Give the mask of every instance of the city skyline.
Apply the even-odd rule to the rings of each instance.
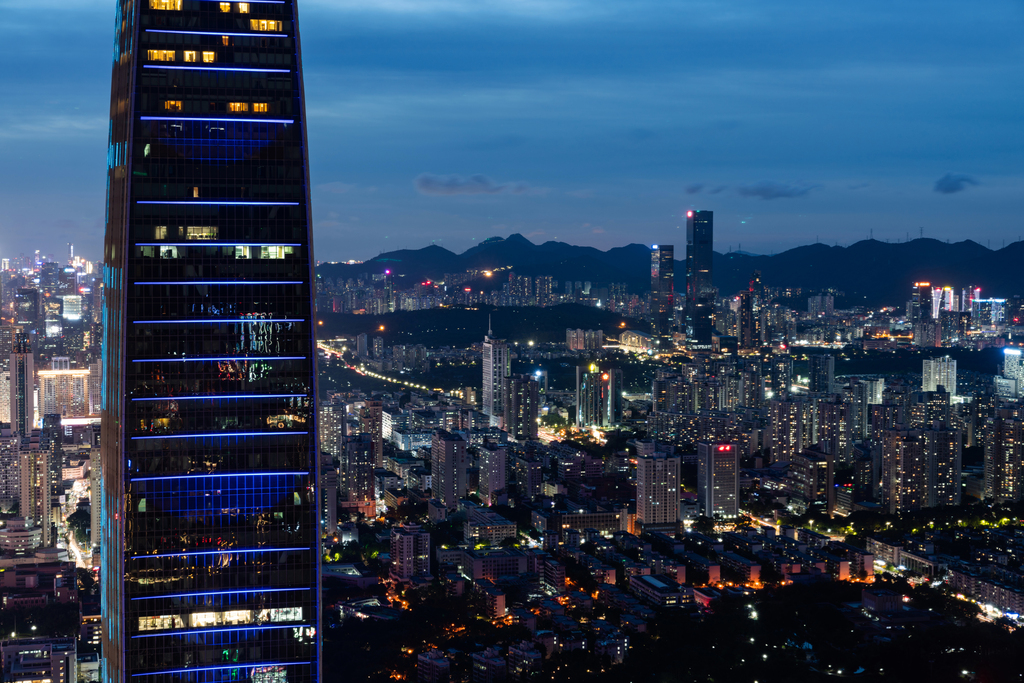
[[[720,247],[765,253],[819,240],[829,244],[868,237],[896,240],[917,234],[955,241],[966,234],[983,244],[1018,238],[1012,216],[1020,210],[1021,180],[1013,161],[1021,152],[1014,113],[1021,108],[1019,57],[1020,6],[1001,1],[980,17],[965,7],[923,11],[918,5],[824,8],[791,1],[776,13],[740,2],[724,13],[706,7],[650,2],[480,4],[447,2],[310,3],[302,8],[308,35],[313,216],[324,260],[366,259],[382,251],[437,241],[458,252],[492,235],[513,233],[605,248],[630,241],[681,244],[684,210],[715,207]],[[30,247],[28,235],[45,235],[50,242],[75,241],[86,258],[99,261],[104,189],[91,171],[106,157],[106,100],[109,7],[91,2],[63,9],[43,26],[31,7],[8,8],[16,32],[1,53],[13,67],[4,78],[22,106],[6,110],[0,251],[17,253]],[[77,60],[60,59],[70,46]]]

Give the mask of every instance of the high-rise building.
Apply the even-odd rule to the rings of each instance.
[[[576,425],[582,428],[597,427],[610,427],[622,422],[622,398],[623,376],[621,369],[613,368],[602,370],[594,364],[585,367],[581,366],[576,368],[577,381],[576,398]]]
[[[89,414],[90,404],[89,399],[91,378],[89,369],[72,369],[68,366],[58,367],[59,358],[53,358],[51,369],[38,371],[41,413],[45,415],[76,416],[85,416]]]
[[[1008,380],[1011,384],[1010,390],[1006,393],[1011,394],[1010,398],[1014,398],[1024,393],[1024,362],[1021,349],[1017,348],[1004,348],[1004,356],[1002,378]]]
[[[1014,411],[1007,409],[998,409],[993,417],[987,419],[983,429],[985,497],[1000,502],[1015,502],[1024,498],[1024,422]]]
[[[339,497],[343,507],[367,510],[374,507],[375,495],[374,468],[374,440],[372,435],[361,433],[348,439],[341,454],[339,472]]]
[[[687,211],[686,291],[686,330],[688,343],[695,349],[710,349],[714,327],[713,320],[715,297],[712,266],[713,256],[713,211]]]
[[[312,236],[297,1],[220,3],[189,0],[118,0],[112,77],[106,236],[104,252],[104,383],[102,437],[102,547],[103,677],[107,683],[175,680],[208,683],[241,680],[312,683],[320,679],[320,509]]]
[[[884,511],[891,514],[944,505],[959,505],[961,498],[961,452],[963,432],[947,428],[942,422],[936,422],[923,429],[886,431],[881,437],[882,451],[882,502]]]
[[[11,427],[15,432],[24,436],[30,434],[35,422],[35,381],[34,358],[28,336],[24,333],[16,333],[14,343],[14,349],[10,357],[9,364],[10,382],[9,380],[10,394],[9,407]]]
[[[932,288],[930,282],[915,282],[913,285],[911,300],[909,306],[908,316],[912,322],[918,322],[927,321],[932,319]]]
[[[653,245],[651,259],[651,315],[654,334],[661,336],[669,334],[674,321],[674,245]]]
[[[430,534],[417,525],[409,524],[395,527],[391,530],[391,539],[390,552],[391,556],[390,575],[393,579],[400,581],[407,581],[412,578],[430,575]]]
[[[479,447],[479,462],[480,466],[479,483],[479,495],[486,505],[496,504],[499,493],[506,489],[507,481],[507,447],[500,444],[488,443]]]
[[[699,442],[698,447],[698,504],[701,515],[713,519],[732,519],[739,515],[739,451],[735,444]]]
[[[680,480],[681,458],[664,454],[651,454],[637,457],[637,522],[646,525],[661,525],[677,523],[679,518]]]
[[[504,427],[512,439],[519,441],[537,440],[538,430],[539,402],[539,384],[532,375],[513,375],[508,378],[506,385],[506,396],[504,402]]]
[[[466,441],[460,436],[443,430],[437,430],[433,435],[431,455],[434,496],[438,499],[449,509],[458,508],[459,500],[467,494],[469,466]]]
[[[379,400],[366,400],[360,415],[361,431],[366,434],[370,434],[373,440],[373,461],[375,467],[384,467],[383,420],[383,403]]]
[[[919,510],[925,507],[927,500],[927,484],[928,470],[923,447],[923,439],[919,430],[891,430],[882,435],[882,472],[881,503],[885,513],[894,514],[900,512]]]
[[[793,455],[803,450],[804,403],[802,401],[773,399],[769,404],[769,426],[771,442],[771,462],[789,462]]]
[[[942,387],[952,396],[957,396],[957,362],[949,356],[923,359],[922,390],[926,392],[933,392]]]
[[[805,504],[824,503],[829,514],[834,510],[834,455],[818,448],[809,448],[791,456],[789,475],[789,484],[794,496]]]
[[[52,523],[51,480],[50,454],[47,449],[28,446],[29,440],[25,439],[19,454],[20,468],[20,516],[33,521],[42,531],[42,544],[46,547],[53,546]]]
[[[492,425],[498,426],[504,417],[504,405],[503,400],[507,392],[507,386],[508,378],[511,373],[511,364],[508,346],[505,340],[493,338],[493,332],[489,329],[482,346],[482,412],[490,417]]]
[[[811,355],[809,358],[809,390],[813,392],[829,394],[835,392],[834,383],[834,375],[835,361],[834,356],[827,354],[822,355]]]
[[[39,290],[32,288],[19,288],[15,298],[15,322],[19,325],[24,325],[34,329],[39,321],[41,316],[39,296]]]

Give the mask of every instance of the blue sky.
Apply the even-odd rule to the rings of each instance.
[[[681,215],[689,207],[716,211],[716,249],[770,253],[813,241],[844,244],[866,237],[895,240],[915,234],[1001,246],[1024,233],[1024,3],[1019,0],[900,2],[581,0],[300,0],[317,258],[328,260],[371,257],[384,250],[438,243],[458,252],[489,236],[519,232],[536,241],[555,239],[605,248],[633,242],[684,244]],[[0,111],[0,256],[38,248],[61,253],[69,240],[87,257],[99,257],[102,242],[113,1],[0,0],[6,30],[2,45],[4,107]]]

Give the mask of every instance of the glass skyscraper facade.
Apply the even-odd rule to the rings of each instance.
[[[102,679],[113,683],[220,682],[304,683],[320,680],[319,547],[315,356],[309,192],[297,10],[294,1],[118,0],[113,59],[105,268],[101,529],[104,633]]]
[[[686,326],[687,342],[690,347],[697,350],[711,350],[714,331],[714,309],[716,293],[713,283],[712,265],[713,261],[713,211],[687,211],[686,289]]]
[[[653,245],[651,259],[651,316],[654,335],[663,336],[670,334],[674,318],[675,299],[674,292],[674,247],[670,245]]]

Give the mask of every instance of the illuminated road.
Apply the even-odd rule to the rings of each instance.
[[[85,561],[85,557],[77,544],[73,533],[68,533],[67,537],[66,537],[68,550],[70,551],[75,558],[76,566],[80,568],[90,569],[90,564]]]

